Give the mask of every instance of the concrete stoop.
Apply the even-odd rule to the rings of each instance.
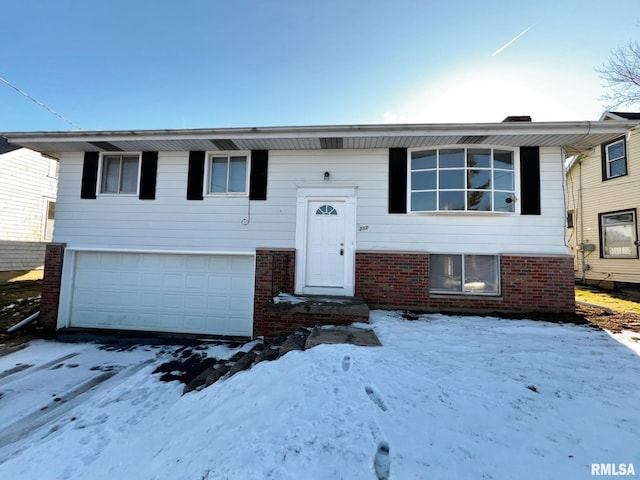
[[[323,325],[313,328],[299,328],[288,336],[280,335],[267,345],[258,345],[248,352],[239,352],[230,359],[216,361],[213,365],[209,367],[185,386],[183,393],[187,393],[194,390],[200,390],[209,386],[221,379],[225,379],[239,372],[246,370],[263,361],[273,361],[292,351],[301,351],[323,344],[337,344],[342,343],[363,346],[382,346],[373,330],[341,325],[337,326]]]

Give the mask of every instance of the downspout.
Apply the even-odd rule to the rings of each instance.
[[[30,323],[39,317],[39,310],[28,317],[24,319],[18,323],[7,329],[7,332],[10,333],[21,328],[26,325]]]
[[[579,219],[579,223],[578,234],[576,240],[576,245],[581,246],[580,250],[581,264],[581,280],[582,284],[586,283],[586,260],[585,251],[583,243],[584,236],[583,225],[583,216],[582,181],[582,158],[580,155],[578,159],[579,176],[578,197]]]

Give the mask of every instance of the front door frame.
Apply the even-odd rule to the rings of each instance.
[[[323,186],[313,186],[297,187],[296,233],[296,248],[297,256],[296,261],[295,294],[308,294],[354,296],[355,272],[356,215],[356,196],[357,186]],[[320,201],[328,203],[332,201],[343,201],[345,205],[345,239],[344,252],[345,258],[344,279],[342,287],[311,287],[306,285],[306,267],[308,220],[308,206],[310,201]]]

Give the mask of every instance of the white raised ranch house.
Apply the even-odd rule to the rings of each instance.
[[[60,159],[60,176],[54,242],[48,253],[41,321],[55,328],[100,328],[243,336],[271,335],[299,324],[318,321],[318,317],[273,312],[271,298],[278,292],[362,297],[370,306],[450,311],[554,312],[574,310],[573,261],[567,253],[563,164],[567,156],[619,137],[630,126],[628,121],[591,122],[319,126],[174,130],[6,133],[8,140]]]

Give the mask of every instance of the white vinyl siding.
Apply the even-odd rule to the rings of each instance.
[[[56,195],[57,179],[50,176],[51,171],[55,172],[57,162],[30,150],[22,148],[0,155],[0,271],[29,270],[42,267],[44,260],[45,244],[43,240],[45,234],[47,203],[55,200]],[[49,222],[49,227],[53,228],[53,222]]]
[[[297,188],[308,186],[355,186],[357,210],[356,249],[364,250],[429,251],[435,253],[468,253],[472,244],[472,251],[479,254],[516,253],[541,254],[566,254],[564,243],[565,221],[562,160],[560,148],[540,148],[542,215],[525,216],[486,212],[462,213],[436,212],[418,215],[388,215],[388,150],[269,151],[267,201],[249,201],[248,197],[207,196],[201,201],[186,201],[188,152],[159,152],[156,198],[153,202],[142,202],[128,196],[102,196],[90,201],[80,199],[82,154],[66,154],[61,163],[60,195],[57,206],[57,224],[53,240],[79,246],[139,247],[164,249],[177,248],[197,250],[216,249],[295,248]],[[325,171],[330,172],[330,181],[324,181]]]

